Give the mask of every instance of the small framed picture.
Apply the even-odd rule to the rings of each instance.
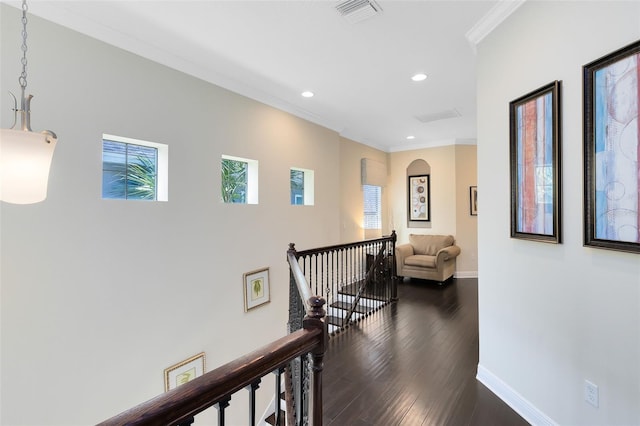
[[[477,186],[470,186],[470,215],[473,216],[477,216]]]
[[[245,313],[251,309],[266,303],[270,301],[269,269],[270,268],[263,268],[243,274],[244,282],[244,291]]]
[[[427,222],[431,220],[430,217],[430,175],[420,175],[416,176],[408,176],[409,221],[423,221]]]
[[[171,390],[204,374],[205,364],[205,353],[201,352],[164,370],[165,382],[165,391]]]

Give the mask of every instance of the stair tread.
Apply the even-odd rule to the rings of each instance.
[[[326,316],[325,318],[325,322],[328,324],[334,325],[340,327],[341,327],[343,322],[343,318],[341,318],[333,316]]]
[[[340,309],[348,310],[351,308],[352,304],[347,302],[334,302],[329,306]],[[371,311],[373,309],[368,307],[360,305],[357,305],[354,310],[354,312],[365,314]]]

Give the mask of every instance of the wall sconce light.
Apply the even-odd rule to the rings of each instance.
[[[30,127],[30,102],[33,95],[24,95],[27,84],[27,60],[26,56],[27,48],[26,13],[28,8],[25,0],[22,1],[22,22],[23,26],[22,35],[22,72],[19,78],[21,89],[21,104],[18,110],[16,97],[9,91],[14,101],[14,122],[10,129],[0,129],[0,200],[10,203],[19,204],[30,204],[42,201],[46,198],[50,166],[57,140],[57,136],[52,131],[46,130],[40,133],[33,132]],[[20,115],[21,129],[15,129],[18,115]]]

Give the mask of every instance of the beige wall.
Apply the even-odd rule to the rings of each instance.
[[[470,186],[477,186],[477,147],[468,145],[459,145],[455,147],[456,189],[456,242],[461,248],[461,255],[457,258],[456,271],[456,277],[477,277],[478,266],[477,253],[478,216],[471,216],[470,211]],[[477,195],[481,196],[480,190]],[[478,212],[480,215],[480,208]]]
[[[377,238],[383,235],[387,235],[391,232],[389,216],[389,209],[390,178],[386,186],[382,188],[382,232],[365,231],[363,227],[363,199],[361,175],[361,158],[367,158],[372,159],[387,165],[387,172],[391,173],[388,163],[388,155],[384,152],[345,138],[340,137],[340,164],[341,230],[341,242],[351,242],[364,239]]]
[[[164,391],[163,370],[169,366],[201,351],[207,352],[207,371],[285,334],[288,308],[288,272],[285,256],[289,241],[303,249],[337,243],[340,237],[340,140],[337,133],[34,17],[29,20],[29,92],[34,94],[32,128],[54,130],[60,139],[52,163],[48,200],[36,205],[0,204],[1,362],[2,392],[0,424],[91,425]],[[169,144],[169,202],[101,200],[101,136],[105,133]],[[1,4],[0,110],[3,128],[11,125],[7,89],[19,94],[20,10]],[[220,202],[220,157],[223,153],[259,160],[259,205],[229,205]],[[271,303],[244,313],[242,273],[262,267],[270,267]],[[315,206],[291,206],[289,198],[289,168],[293,166],[315,170]],[[229,423],[245,424],[245,393],[232,400]],[[264,406],[273,396],[269,378],[260,389],[259,406]],[[243,414],[235,419],[236,406]]]
[[[399,244],[408,242],[409,233],[448,234],[454,235],[462,250],[457,262],[456,276],[477,276],[477,222],[476,217],[469,217],[468,186],[475,185],[476,179],[476,147],[451,145],[424,149],[390,153],[390,162],[392,171],[390,196],[391,216],[389,221],[397,231]],[[424,159],[431,168],[431,223],[429,228],[411,228],[407,226],[407,167],[416,159]]]

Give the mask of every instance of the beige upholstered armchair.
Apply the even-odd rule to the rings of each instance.
[[[409,243],[396,246],[395,252],[397,271],[397,277],[409,277],[436,281],[441,284],[455,274],[456,258],[461,252],[460,248],[454,244],[454,237],[450,235],[429,235],[409,234]]]

